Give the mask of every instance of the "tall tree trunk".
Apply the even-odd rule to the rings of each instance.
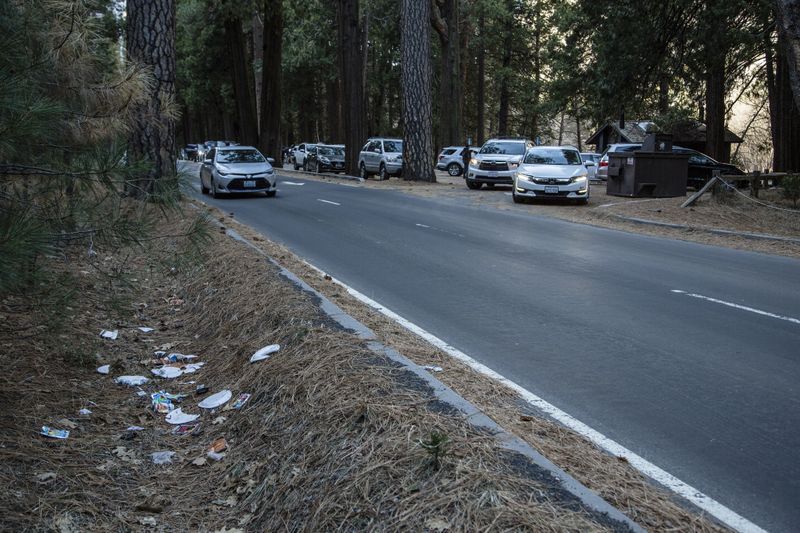
[[[255,91],[256,111],[257,116],[256,123],[260,128],[261,106],[261,97],[262,92],[261,87],[262,83],[263,57],[263,22],[257,8],[252,15],[253,55],[254,70],[253,74]]]
[[[482,146],[485,141],[485,40],[485,16],[483,7],[480,7],[479,24],[480,46],[478,50],[477,63],[477,95],[476,99],[477,113],[477,146]]]
[[[436,181],[433,164],[434,158],[432,136],[432,98],[431,82],[432,74],[431,59],[430,28],[431,0],[401,0],[401,52],[403,104],[402,109],[404,128],[403,138],[404,142],[404,160],[403,177],[407,180]]]
[[[778,52],[776,58],[776,74],[775,72],[777,118],[776,129],[774,170],[779,171],[800,171],[800,111],[793,97],[791,77],[790,73],[791,67],[787,52],[787,46],[782,46],[782,35],[779,39]]]
[[[499,109],[498,116],[498,135],[504,136],[508,134],[508,122],[511,97],[509,83],[514,31],[514,25],[515,21],[514,12],[514,5],[513,1],[509,1],[507,6],[508,10],[507,25],[503,42],[502,61],[501,60],[502,71],[500,79]]]
[[[259,145],[264,154],[274,158],[277,164],[282,161],[281,152],[281,95],[282,72],[281,68],[282,60],[283,14],[281,0],[264,0],[263,6],[264,24],[261,105],[262,110]]]
[[[435,0],[433,7],[433,24],[439,36],[441,48],[440,85],[439,130],[438,145],[441,147],[463,143],[461,128],[461,102],[462,98],[460,52],[459,48],[461,41],[459,34],[459,0]]]
[[[257,116],[253,88],[252,65],[245,41],[241,20],[237,18],[230,18],[224,21],[224,32],[227,45],[227,50],[232,66],[232,84],[237,113],[236,129],[234,133],[236,140],[244,144],[254,146],[258,144],[258,131]]]
[[[149,99],[134,109],[134,126],[128,141],[128,157],[130,161],[143,161],[150,165],[147,175],[127,183],[127,192],[133,196],[143,198],[155,191],[157,182],[176,174],[175,117],[174,101],[176,96],[175,83],[175,35],[176,25],[174,0],[128,0],[126,40],[128,59],[152,70],[152,84],[149,88]]]
[[[782,158],[778,124],[780,119],[779,112],[779,103],[778,88],[776,82],[776,78],[774,52],[774,45],[772,35],[772,29],[765,32],[763,39],[765,58],[766,86],[767,86],[769,114],[770,120],[770,131],[773,150],[773,161],[772,166],[773,170],[777,169],[781,164]]]
[[[777,20],[778,32],[781,39],[781,45],[785,52],[788,74],[796,108],[800,110],[800,0],[776,0],[777,10]]]
[[[725,67],[724,60],[712,60],[706,76],[706,153],[713,158],[724,162],[729,158],[726,153],[724,140],[725,132]]]
[[[359,175],[358,162],[360,150],[366,140],[367,109],[365,88],[366,82],[366,35],[360,17],[359,0],[338,0],[337,9],[340,69],[344,96],[342,100],[347,173],[351,175]]]

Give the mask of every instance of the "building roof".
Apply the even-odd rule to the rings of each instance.
[[[598,145],[598,139],[602,132],[610,128],[619,134],[620,142],[635,143],[642,143],[648,134],[658,131],[658,127],[655,122],[648,120],[633,120],[624,122],[624,128],[620,128],[619,122],[609,122],[595,132],[590,138],[586,140],[586,144]],[[706,125],[698,121],[688,121],[672,126],[673,143],[706,142]],[[725,143],[742,143],[743,139],[726,128],[725,133]]]

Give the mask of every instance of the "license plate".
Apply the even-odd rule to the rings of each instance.
[[[489,172],[488,175],[489,178],[496,178],[498,177],[498,173],[496,172]]]
[[[243,182],[243,186],[246,188],[255,188],[256,186],[256,181],[254,180],[246,180]]]
[[[543,191],[547,194],[557,194],[559,191],[559,187],[557,186],[545,186]]]

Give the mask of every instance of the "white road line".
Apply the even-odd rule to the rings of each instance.
[[[415,226],[425,228],[430,228],[430,226],[422,224],[417,223],[416,225],[415,223]]]
[[[317,199],[318,201],[334,205],[339,206],[342,204],[335,202],[322,199]]]
[[[302,186],[306,183],[302,182],[298,182],[284,181],[280,181],[280,184],[285,185],[298,186]]]
[[[687,296],[715,303],[765,316],[789,322],[800,325],[800,319],[776,314],[758,309],[729,302],[709,297],[694,293],[690,293],[682,290],[674,289],[670,291],[677,294],[683,294]]]
[[[746,533],[766,533],[766,531],[737,513],[628,449],[519,385],[479,362],[420,327],[337,279],[332,277],[333,282],[341,286],[352,296],[448,354],[478,372],[497,381],[516,392],[527,402],[545,413],[565,426],[581,435],[614,456],[625,458],[634,468],[710,514],[731,528]],[[303,261],[308,266],[322,275],[329,275],[309,262]]]

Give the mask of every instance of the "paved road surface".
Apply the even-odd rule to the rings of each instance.
[[[766,529],[792,532],[800,525],[800,261],[615,231],[518,213],[478,208],[453,199],[427,199],[394,192],[315,182],[295,176],[282,179],[300,185],[280,184],[277,198],[245,197],[208,201],[289,248],[312,263],[514,381]]]

